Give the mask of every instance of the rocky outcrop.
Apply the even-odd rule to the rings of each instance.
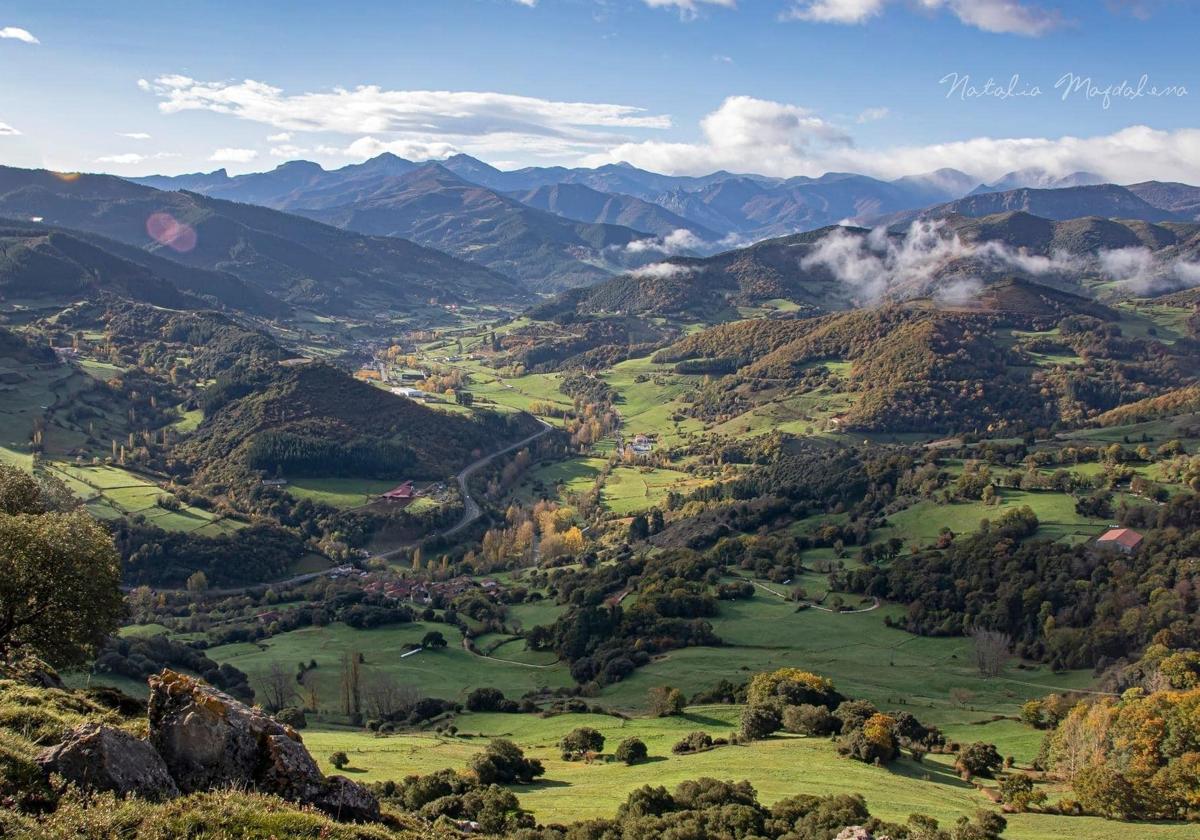
[[[161,800],[179,795],[180,791],[162,759],[151,744],[115,727],[93,723],[85,723],[72,729],[63,742],[40,753],[36,760],[46,773],[56,773],[83,789],[109,791],[122,795],[134,795],[153,800]]]
[[[230,696],[188,676],[167,670],[150,679],[149,714],[151,741],[181,791],[187,792],[233,787],[250,789],[318,807],[336,818],[346,820],[376,820],[380,817],[378,801],[366,788],[340,776],[325,778],[293,728],[279,723],[260,710],[246,706]]]

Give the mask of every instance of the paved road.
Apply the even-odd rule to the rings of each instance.
[[[457,523],[438,535],[444,537],[451,537],[463,530],[479,519],[482,514],[482,509],[479,504],[470,494],[468,484],[471,477],[477,472],[498,457],[526,446],[551,431],[555,427],[536,417],[541,427],[538,432],[518,442],[489,454],[468,465],[455,477],[463,499],[464,508],[463,515]],[[403,553],[418,541],[402,545],[373,556],[386,560]]]

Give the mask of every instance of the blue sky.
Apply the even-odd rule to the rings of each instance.
[[[255,0],[235,2],[126,1],[111,3],[14,0],[0,9],[0,164],[136,174],[209,170],[225,165],[232,172],[266,169],[298,156],[336,167],[387,150],[411,157],[440,157],[461,150],[499,165],[600,163],[623,159],[655,170],[696,173],[718,168],[786,175],[849,169],[890,177],[952,165],[986,177],[1025,165],[1059,171],[1092,169],[1121,182],[1151,177],[1200,182],[1200,136],[1196,119],[1200,72],[1194,44],[1200,12],[1186,0],[432,0],[387,0],[339,4]],[[1067,73],[1090,79],[1093,91],[1145,76],[1162,95],[1104,99],[1079,90],[1064,101],[1054,85]],[[1020,75],[1017,91],[1042,90],[1039,96],[947,96],[951,73],[978,87]]]

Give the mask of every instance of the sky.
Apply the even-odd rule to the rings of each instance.
[[[1152,178],[1200,183],[1200,61],[1196,56],[1200,3],[1178,0],[363,0],[348,4],[271,0],[120,1],[6,0],[0,7],[0,165],[135,175],[226,170],[233,174],[267,169],[301,157],[333,169],[387,151],[412,159],[439,159],[462,151],[505,169],[531,165],[597,165],[621,161],[668,174],[700,174],[720,169],[785,176],[852,170],[888,179],[952,166],[987,180],[1019,168],[1038,167],[1059,175],[1086,169],[1122,184]]]

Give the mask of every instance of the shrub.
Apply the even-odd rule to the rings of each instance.
[[[490,742],[484,751],[475,755],[470,761],[469,766],[481,784],[495,784],[530,783],[537,777],[544,774],[544,768],[539,760],[525,758],[523,751],[512,742],[506,739],[497,739]]]
[[[349,759],[347,754],[343,751],[338,751],[331,754],[328,761],[337,769],[342,769],[349,765]]]
[[[615,759],[627,765],[632,765],[644,761],[648,758],[648,750],[644,742],[635,737],[621,741],[614,754]]]
[[[676,754],[682,754],[698,752],[710,749],[713,745],[713,739],[707,733],[700,731],[696,731],[691,733],[672,747],[672,752]]]
[[[771,706],[747,706],[741,715],[740,731],[742,736],[748,740],[758,740],[779,730],[781,726],[780,714]]]
[[[826,707],[807,704],[789,706],[785,708],[782,720],[783,729],[792,733],[813,736],[827,736],[835,733],[840,730],[841,723]]]
[[[468,711],[476,712],[518,712],[518,704],[514,701],[506,699],[503,693],[498,689],[486,687],[473,690],[468,696],[465,704]]]

